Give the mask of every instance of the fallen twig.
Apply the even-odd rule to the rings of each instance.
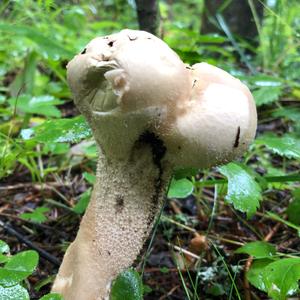
[[[44,250],[40,248],[34,244],[29,240],[23,236],[23,235],[18,232],[8,224],[3,222],[0,219],[0,226],[10,234],[14,236],[21,242],[25,244],[30,248],[37,251],[40,255],[42,257],[50,262],[57,267],[60,266],[60,261],[55,257],[50,254]]]

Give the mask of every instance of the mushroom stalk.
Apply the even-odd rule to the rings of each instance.
[[[164,155],[163,145],[155,141],[155,136],[147,131],[137,142],[129,159],[125,161],[117,161],[108,159],[101,155],[98,161],[97,177],[90,203],[81,223],[79,232],[75,240],[68,249],[66,253],[53,288],[54,292],[62,293],[64,299],[91,300],[103,300],[109,298],[109,292],[112,280],[123,270],[133,263],[140,251],[148,235],[156,216],[162,205],[163,198],[170,176],[170,169],[166,166],[161,166],[159,155]]]

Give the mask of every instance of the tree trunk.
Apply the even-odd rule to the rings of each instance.
[[[226,22],[232,33],[240,36],[247,39],[254,39],[257,35],[257,29],[254,20],[252,12],[247,0],[234,0],[230,1],[228,5],[224,7],[221,7],[224,5],[224,1],[220,0],[205,0],[203,17],[201,29],[201,33],[205,34],[208,33],[223,33],[216,20],[215,15],[218,13],[222,14]],[[263,7],[258,1],[254,1],[254,5],[258,16],[260,21],[263,15]]]
[[[159,9],[157,0],[136,0],[137,12],[138,19],[139,25],[140,30],[143,30],[151,33],[155,35],[157,35],[157,33],[159,25]]]

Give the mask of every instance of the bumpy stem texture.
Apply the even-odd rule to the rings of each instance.
[[[109,291],[112,282],[118,274],[133,263],[140,251],[149,233],[157,213],[160,210],[171,172],[167,166],[162,166],[161,158],[163,157],[165,149],[155,138],[152,134],[147,133],[134,145],[130,158],[126,161],[109,160],[101,156],[98,162],[97,179],[89,206],[82,220],[78,234],[75,240],[67,250],[52,290],[62,294],[65,300],[103,300],[109,299]]]

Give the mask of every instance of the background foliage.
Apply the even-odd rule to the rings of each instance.
[[[205,2],[198,0],[171,1],[159,1],[160,18],[159,35],[188,63],[205,61],[223,68],[246,83],[252,91],[258,108],[259,125],[256,139],[242,160],[211,170],[178,170],[174,176],[168,195],[169,200],[157,227],[157,234],[137,268],[143,278],[143,289],[136,272],[130,270],[123,274],[114,289],[114,299],[118,299],[118,287],[128,286],[128,299],[140,299],[143,291],[145,299],[271,299],[280,300],[298,294],[300,274],[299,240],[300,228],[300,186],[299,182],[300,140],[300,41],[300,2],[295,0],[243,0],[250,10],[258,33],[250,40],[232,31],[226,12],[232,1],[226,1],[211,15],[216,27],[215,32],[203,33]],[[65,77],[65,66],[75,53],[80,52],[88,41],[98,35],[106,35],[124,28],[138,29],[135,1],[109,0],[102,1],[6,0],[0,3],[0,194],[0,238],[11,244],[11,250],[5,242],[0,241],[0,299],[36,299],[47,293],[59,262],[55,259],[62,256],[68,242],[72,241],[81,216],[87,206],[92,189],[97,152],[89,127],[73,106]],[[40,299],[59,299],[58,295],[49,295]],[[23,241],[14,233],[14,228],[22,235]],[[131,291],[133,281],[140,289]],[[259,18],[258,5],[264,14]],[[38,267],[38,251],[41,257]]]

